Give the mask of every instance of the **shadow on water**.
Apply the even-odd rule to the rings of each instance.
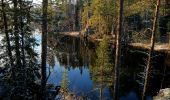
[[[112,68],[109,69],[109,67],[96,65],[97,58],[101,53],[97,54],[95,53],[97,45],[80,39],[75,37],[63,36],[62,35],[55,38],[49,40],[52,41],[48,43],[48,50],[49,48],[48,56],[50,60],[48,60],[49,66],[53,66],[51,69],[51,74],[49,78],[48,82],[57,85],[61,85],[63,76],[63,72],[67,71],[67,76],[68,84],[67,84],[70,91],[75,93],[78,95],[82,95],[93,100],[97,100],[101,98],[104,100],[111,100],[113,97],[113,85],[114,81],[112,77]],[[143,79],[140,74],[140,73],[144,72],[144,67],[140,66],[144,64],[146,56],[141,53],[134,51],[136,50],[127,49],[127,52],[125,56],[125,61],[121,68],[120,77],[119,92],[119,100],[140,100],[142,92],[143,86]],[[159,56],[153,58],[154,61],[153,66],[153,71],[150,82],[147,92],[147,100],[152,100],[152,97],[162,88],[166,88],[170,87],[170,78],[169,80],[170,72],[170,64],[168,64],[169,57],[165,54],[155,54]],[[110,60],[110,64],[114,59]],[[166,65],[166,73],[164,69]],[[102,63],[102,60],[97,62]],[[110,54],[113,55],[113,53]]]

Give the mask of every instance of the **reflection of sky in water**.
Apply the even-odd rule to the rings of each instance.
[[[71,68],[68,72],[69,88],[70,91],[75,93],[79,95],[83,95],[91,98],[95,98],[96,99],[99,95],[99,89],[95,90],[94,85],[93,87],[93,83],[90,77],[89,70],[90,69],[84,68],[83,67],[83,71],[82,75],[81,72],[79,68],[74,68],[76,69]],[[64,66],[60,66],[59,62],[58,62],[56,58],[56,61],[54,69],[53,69],[50,77],[48,81],[50,83],[52,83],[56,85],[60,85],[60,83],[62,79],[62,75],[64,71]],[[105,99],[106,98],[110,98],[110,94],[108,88],[105,88],[103,92],[104,92]]]
[[[35,51],[39,54],[41,54],[41,37],[42,39],[40,31],[38,29],[36,30],[35,30],[33,34],[34,38],[36,38],[36,42],[40,45],[38,46],[35,47]],[[40,58],[40,55],[39,56]]]
[[[93,88],[92,81],[90,78],[89,71],[89,69],[85,68],[83,68],[83,72],[82,75],[79,68],[72,69],[72,68],[68,71],[69,87],[72,92],[78,93],[82,93],[86,91],[88,92],[89,90],[89,93],[92,89]],[[53,70],[51,70],[52,72],[49,78],[48,82],[51,83],[55,84],[56,85],[60,85],[60,83],[62,79],[62,74],[64,71],[64,66],[60,66],[59,62],[56,58],[55,61],[55,65]],[[36,53],[37,51],[40,55],[41,53],[41,34],[38,34],[39,32],[37,29],[34,34],[34,36],[36,39],[38,44],[40,44],[39,46],[35,47]]]
[[[74,68],[70,68],[68,72],[69,89],[70,91],[79,95],[83,95],[90,98],[92,100],[98,100],[100,95],[99,92],[100,90],[94,86],[93,81],[91,79],[90,72],[88,68],[88,66],[84,67],[82,67],[82,69],[83,71],[81,75],[81,71],[78,67],[73,69]],[[53,69],[51,69],[51,74],[48,80],[48,82],[54,84],[56,86],[62,84],[60,84],[62,80],[64,69],[65,71],[65,66],[60,65],[60,63],[56,57],[55,59],[55,65]],[[137,95],[133,90],[126,95],[121,97],[120,100],[139,100]],[[35,47],[36,52],[39,52],[37,53],[41,54],[41,34],[37,34],[40,33],[37,29],[34,34],[34,36],[37,40],[37,43],[40,44],[38,47]],[[105,87],[103,90],[103,94],[104,100],[111,100],[110,92],[108,87]],[[49,67],[49,64],[47,64],[47,67]],[[47,68],[47,72],[48,74],[48,70]],[[124,84],[123,82],[122,84]],[[150,100],[149,98],[148,100]]]
[[[92,82],[91,78],[90,80],[89,70],[85,68],[84,67],[82,75],[79,69],[79,68],[72,69],[72,67],[68,72],[69,88],[71,91],[80,94],[78,93],[82,93],[86,91],[86,92],[90,91],[89,92],[91,91],[93,87]],[[64,66],[60,66],[59,62],[57,61],[56,60],[55,66],[48,81],[50,83],[54,83],[56,85],[60,85],[60,83],[62,79],[62,74],[64,71]]]
[[[74,68],[70,68],[68,72],[69,88],[70,91],[80,95],[83,94],[85,96],[89,97],[93,100],[97,100],[95,99],[99,97],[99,89],[96,89],[92,80],[91,79],[90,72],[88,68],[88,66],[84,66],[86,67],[82,67],[82,75],[81,73],[81,69],[80,71],[79,67],[72,69]],[[56,85],[60,85],[60,83],[62,79],[63,73],[65,69],[65,66],[61,66],[59,61],[55,57],[55,64],[54,69],[51,69],[52,72],[49,78],[48,82]],[[139,96],[133,89],[125,95],[120,97],[120,100],[139,100]],[[36,38],[37,42],[40,45],[35,47],[35,51],[39,54],[39,61],[41,57],[40,55],[41,53],[41,35],[39,30],[35,30],[34,34],[32,35]],[[104,97],[106,100],[110,100],[110,92],[108,87],[107,87],[103,89],[103,93]],[[2,40],[4,36],[1,33],[0,36],[0,41]],[[147,97],[147,100],[152,100],[152,98],[151,97]],[[2,42],[0,42],[0,45],[2,45]],[[123,84],[127,84],[125,83],[120,83]],[[47,66],[48,67],[49,67],[48,63]],[[47,72],[48,74],[48,69]],[[121,91],[123,91],[122,89]]]
[[[72,69],[72,67],[68,72],[69,87],[71,91],[79,94],[80,93],[86,92],[84,91],[90,92],[93,88],[92,80],[90,79],[89,70],[90,69],[84,68],[83,67],[83,71],[82,75],[79,68]],[[62,79],[62,75],[64,71],[64,66],[60,66],[59,62],[56,58],[55,61],[55,65],[53,70],[51,70],[52,72],[49,78],[48,82],[51,83],[55,84],[56,85],[60,85],[60,83]],[[38,34],[39,32],[37,29],[34,34],[34,36],[36,39],[38,44],[40,44],[39,46],[35,47],[36,53],[37,51],[40,55],[41,53],[41,34]]]
[[[79,95],[83,95],[88,97],[93,100],[99,99],[99,88],[97,89],[95,88],[92,79],[91,81],[89,70],[87,65],[86,67],[82,67],[82,69],[83,71],[81,75],[81,70],[78,68],[70,68],[68,72],[69,88],[70,91],[75,93]],[[65,67],[60,65],[59,61],[55,57],[55,64],[54,69],[51,69],[51,73],[52,72],[49,78],[48,82],[56,85],[60,85],[60,83],[62,79],[63,73],[65,69],[64,69]],[[41,35],[39,30],[35,30],[34,34],[33,35],[36,39],[39,46],[37,46],[36,45],[35,50],[39,55],[39,61],[41,57],[40,55],[41,53]],[[132,92],[128,92],[130,93],[126,95],[121,97],[120,100],[139,100],[138,97],[135,92],[131,91]],[[111,99],[110,92],[108,87],[107,87],[103,89],[103,95],[105,100],[109,100]],[[1,34],[0,36],[0,41],[3,38]],[[48,67],[49,67],[48,63],[47,66]],[[47,72],[48,74],[48,69]],[[150,100],[152,99],[147,99]]]

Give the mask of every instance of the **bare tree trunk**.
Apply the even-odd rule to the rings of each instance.
[[[121,58],[121,40],[122,26],[123,12],[123,4],[124,0],[119,0],[120,7],[119,8],[119,15],[118,19],[119,17],[118,22],[118,31],[116,37],[117,35],[116,40],[116,49],[115,62],[115,66],[114,81],[114,99],[117,100],[118,100],[118,97],[119,93],[118,95],[119,89],[119,85],[118,87],[119,83],[119,68],[121,65],[121,60],[120,62]]]
[[[42,3],[43,7],[42,10],[43,8],[43,15],[42,19],[43,17],[42,22],[42,47],[41,62],[41,74],[42,76],[41,81],[41,85],[42,97],[43,95],[42,99],[45,100],[46,98],[46,64],[47,50],[47,31],[48,33],[47,26],[47,14],[48,0],[43,0],[43,5]]]
[[[101,67],[101,71],[100,74],[101,72],[101,77],[100,90],[100,100],[103,100],[103,65],[104,65],[103,63]]]
[[[13,72],[13,68],[14,66],[12,54],[10,41],[8,29],[7,18],[5,8],[4,0],[2,0],[1,3],[2,3],[2,7],[3,19],[4,23],[3,21],[5,33],[6,37],[7,47],[8,56],[10,60],[10,64],[12,68],[12,74],[15,74]]]
[[[79,0],[76,1],[75,10],[75,14],[74,18],[75,22],[74,25],[75,23],[75,31],[79,31],[79,26],[80,12],[80,6],[79,2],[80,4]]]
[[[147,84],[148,86],[148,82],[150,78],[151,70],[151,65],[152,61],[151,58],[153,54],[155,42],[155,36],[157,28],[157,22],[159,14],[160,2],[160,0],[157,0],[157,3],[155,13],[153,25],[152,31],[151,44],[150,43],[151,48],[150,48],[148,60],[147,65],[145,77],[144,83],[143,94],[143,98],[145,96],[147,87],[148,87]]]
[[[100,100],[103,100],[103,67],[105,62],[104,61],[103,59],[102,61],[102,65],[100,67],[100,78],[101,76],[100,85]],[[102,56],[104,59],[104,54],[102,52]]]
[[[102,82],[101,80],[100,89],[100,100],[103,100],[103,91]]]

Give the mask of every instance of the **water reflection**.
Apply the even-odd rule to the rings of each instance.
[[[68,74],[68,70],[66,69],[64,69],[62,77],[61,86],[63,89],[67,91],[69,85]]]
[[[108,96],[104,95],[104,89],[108,87],[112,86],[113,82],[113,64],[110,62],[113,62],[110,57],[111,57],[111,50],[109,48],[109,43],[106,37],[104,37],[97,48],[96,52],[96,56],[95,63],[93,65],[89,66],[90,71],[92,80],[93,80],[95,88],[97,88],[99,92],[99,99],[101,100],[105,100],[109,98]]]
[[[104,53],[107,47],[103,46],[99,46],[98,50],[95,50],[96,45],[87,42],[80,39],[67,36],[61,36],[63,35],[51,38],[48,44],[48,55],[49,59],[48,62],[50,66],[54,66],[48,82],[57,85],[63,85],[60,83],[65,83],[63,87],[67,87],[68,84],[68,89],[78,95],[82,95],[89,98],[93,100],[111,100],[113,96],[113,85],[114,81],[112,77],[113,73],[113,64],[110,62],[113,62],[112,58],[109,58],[109,53]],[[143,80],[139,77],[139,73],[144,71],[144,68],[139,65],[144,64],[143,58],[146,58],[146,56],[140,53],[130,52],[133,50],[128,50],[125,56],[125,64],[121,67],[120,78],[120,85],[119,83],[120,89],[119,94],[120,100],[140,100],[143,86],[141,84]],[[164,62],[167,58],[165,60],[165,55],[160,55],[153,60],[157,63],[154,63],[154,73],[147,91],[148,91],[148,95],[147,100],[149,100],[158,92],[161,87],[161,81],[162,85],[162,88],[169,87],[170,84],[168,80],[169,76],[169,69],[168,65]],[[162,81],[163,75],[162,76],[163,70],[163,64],[167,65],[167,72],[165,72],[165,79]]]
[[[87,47],[80,47],[80,45],[84,43],[83,42],[81,43],[79,39],[78,38],[74,38],[72,39],[68,37],[64,37],[60,36],[62,37],[58,37],[57,44],[53,50],[56,53],[52,55],[55,55],[55,65],[54,70],[51,74],[50,79],[49,77],[49,82],[58,85],[60,85],[62,81],[63,83],[63,74],[62,74],[66,69],[68,74],[69,75],[65,75],[68,77],[69,85],[69,90],[79,95],[81,95],[88,96],[93,88],[93,84],[91,79],[90,78],[89,70],[88,67],[89,63],[89,59],[94,58],[90,56],[93,56],[92,54],[90,55],[90,52],[93,52],[93,50],[87,50]],[[52,48],[50,44],[48,48]]]

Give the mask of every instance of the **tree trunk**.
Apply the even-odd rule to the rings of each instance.
[[[121,40],[122,26],[123,12],[123,4],[124,0],[119,0],[120,7],[119,8],[119,15],[118,19],[119,17],[118,22],[118,29],[116,37],[116,47],[115,62],[115,66],[114,81],[115,81],[114,84],[114,99],[117,100],[118,100],[118,97],[119,93],[118,95],[119,89],[119,85],[118,87],[119,83],[119,68],[121,65],[121,60],[120,62],[121,58]]]
[[[18,1],[17,0],[13,0],[14,8],[14,31],[15,41],[15,45],[16,59],[16,64],[18,68],[21,68],[21,63],[20,50],[19,36],[18,22],[18,10],[17,5],[18,7]]]
[[[100,65],[100,78],[101,76],[100,85],[100,100],[103,100],[103,68],[104,70],[103,66],[106,65],[103,63],[105,63],[103,59],[102,61],[102,65]],[[102,53],[102,58],[106,59],[104,57],[104,53]],[[102,41],[103,41],[103,40],[102,39]]]
[[[21,46],[22,60],[22,68],[25,68],[25,57],[24,44],[24,33],[23,26],[24,28],[23,17],[26,15],[23,15],[23,7],[22,0],[19,0],[20,8],[20,23],[21,37],[21,42],[22,46],[21,44],[22,48]]]
[[[5,8],[4,0],[2,0],[1,3],[2,3],[2,7],[3,19],[4,28],[6,37],[7,47],[8,56],[10,60],[10,64],[12,68],[12,76],[14,74],[13,71],[13,67],[14,67],[12,54],[10,41],[8,29],[7,18]]]
[[[153,24],[152,33],[151,41],[149,54],[148,59],[146,71],[144,83],[143,93],[143,97],[145,97],[147,86],[148,88],[148,82],[150,78],[151,72],[151,64],[152,62],[151,57],[153,56],[155,41],[155,36],[157,28],[157,22],[159,14],[160,2],[160,0],[157,0],[157,4],[155,12],[154,20]]]
[[[43,8],[43,15],[42,19],[43,17],[42,22],[42,47],[41,62],[41,76],[42,74],[41,81],[41,85],[42,97],[43,95],[42,99],[45,100],[46,98],[46,64],[47,50],[47,31],[48,33],[47,28],[47,14],[48,0],[43,0],[43,5],[42,3],[43,7],[42,10]]]
[[[101,70],[100,74],[101,74],[100,87],[100,100],[103,100],[103,68],[104,64],[101,65]]]
[[[79,23],[80,19],[79,21],[80,17],[80,5],[78,0],[76,1],[75,12],[75,19],[74,17],[75,23],[74,22],[75,26],[75,31],[79,31],[80,30],[79,27]]]

